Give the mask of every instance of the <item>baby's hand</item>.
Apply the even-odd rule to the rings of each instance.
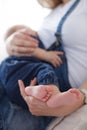
[[[60,55],[63,55],[63,52],[61,51],[48,51],[47,54],[47,61],[51,63],[54,67],[59,67],[62,63],[62,61]]]

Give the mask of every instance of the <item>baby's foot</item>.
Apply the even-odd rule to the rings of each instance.
[[[73,88],[74,89],[71,89],[65,92],[60,93],[58,92],[59,93],[52,96],[51,97],[47,102],[47,105],[50,107],[58,107],[62,105],[66,105],[64,104],[69,105],[71,105],[75,103],[77,101],[78,101],[80,93],[81,92],[77,89]]]
[[[47,101],[52,94],[52,87],[49,85],[43,85],[45,86],[41,85],[37,85],[39,86],[30,86],[25,88],[25,91],[27,95],[32,96],[40,100],[45,102],[46,101]]]

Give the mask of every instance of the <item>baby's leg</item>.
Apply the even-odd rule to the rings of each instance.
[[[71,89],[65,92],[61,93],[58,92],[58,94],[55,94],[52,96],[51,97],[47,102],[47,105],[50,107],[57,107],[63,105],[67,104],[65,105],[71,105],[75,103],[77,101],[78,101],[80,93],[81,92],[77,89],[73,88],[74,89]]]
[[[49,85],[39,85],[37,86],[30,86],[25,88],[25,91],[27,95],[32,96],[40,100],[45,102],[46,101],[47,101],[52,94],[52,87]]]

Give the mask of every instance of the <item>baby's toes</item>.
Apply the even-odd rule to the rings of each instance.
[[[45,102],[49,99],[52,94],[52,92],[49,92],[45,97],[44,96],[42,100]]]
[[[46,87],[46,91],[49,93],[53,91],[52,86],[50,86],[50,85]]]

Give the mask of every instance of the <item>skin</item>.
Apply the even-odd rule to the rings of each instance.
[[[83,107],[84,101],[84,96],[79,90],[79,97],[77,102],[73,102],[75,103],[69,105],[64,103],[65,104],[63,104],[59,106],[54,108],[50,107],[48,107],[47,103],[39,100],[31,96],[28,96],[25,91],[25,88],[23,84],[21,84],[20,86],[19,84],[20,91],[22,96],[27,104],[29,108],[29,111],[33,114],[31,115],[42,116],[56,116],[54,117],[61,116],[65,116],[75,111],[81,107],[82,105]],[[55,85],[52,85],[53,93],[55,93],[57,91],[57,93],[61,94],[61,92],[56,90],[58,89],[57,88]],[[35,86],[36,82],[36,78],[31,82],[30,86]],[[87,83],[84,85],[87,86]]]
[[[43,49],[39,47],[37,47],[32,53],[31,55],[39,59],[47,62],[52,64],[54,67],[59,67],[62,63],[62,59],[61,61],[60,55],[63,55],[63,52],[61,51],[54,51],[50,50],[52,51],[48,51],[45,49]],[[17,25],[15,26],[14,26],[10,28],[9,29],[7,32],[5,39],[9,37],[15,33],[19,31],[22,31],[26,29],[26,27],[22,25]],[[36,36],[37,38],[39,37],[37,36]],[[13,50],[12,50],[13,52],[15,51]],[[35,37],[35,34],[34,35]]]
[[[57,88],[55,92],[53,88],[54,85],[44,85],[28,86],[26,88],[22,80],[19,80],[19,84],[20,88],[22,85],[25,89],[25,93],[29,96],[35,97],[37,99],[41,101],[46,102],[48,106],[54,108],[59,107],[65,104],[70,105],[75,104],[73,103],[78,102],[80,94],[80,91],[77,89],[76,88],[70,89],[68,91],[61,93],[60,92],[58,88]]]
[[[62,0],[37,0],[41,6],[44,6],[42,7],[53,9],[61,3],[62,3]]]
[[[33,35],[37,37],[38,37],[37,33],[31,29],[24,26],[18,26],[20,25],[16,26],[15,26],[8,30],[5,36],[6,48],[9,55],[22,56],[32,56],[36,57],[41,60],[51,63],[54,67],[57,67],[61,65],[62,63],[62,59],[61,61],[60,55],[63,55],[63,52],[57,51],[47,51],[44,49],[39,48],[38,45],[38,40],[35,40],[37,39],[31,37],[31,35]]]
[[[33,52],[38,46],[38,41],[30,36],[31,34],[35,36],[37,36],[37,33],[31,29],[27,27],[27,28],[22,29],[18,31],[17,31],[8,37],[7,36],[7,32],[5,36],[6,40],[5,38],[6,46],[6,48],[9,55],[24,56],[30,56]]]
[[[8,38],[8,34],[6,32],[5,37],[5,39],[4,39],[6,43],[6,48],[9,55],[24,56],[28,56],[32,55],[32,54],[38,46],[38,41],[30,36],[31,34],[35,36],[38,36],[37,32],[28,27],[25,26],[23,30],[18,31],[14,33],[10,36]],[[63,0],[62,3],[64,4],[68,2],[70,0]],[[55,4],[56,2],[58,0],[55,0]]]
[[[25,91],[25,89],[22,85],[20,88],[20,90],[21,94],[28,106],[30,111],[33,114],[31,115],[43,116],[41,115],[46,116],[64,116],[69,114],[75,111],[81,107],[82,105],[83,107],[84,101],[84,95],[80,92],[79,98],[77,103],[76,101],[73,105],[69,105],[65,104],[59,107],[53,108],[48,107],[46,103],[39,100],[31,96],[28,96]],[[31,34],[36,35],[38,35],[37,32],[36,32],[29,28],[25,28],[27,29],[24,29],[20,31],[18,31],[10,36],[10,37],[7,38],[5,42],[7,43],[6,46],[8,54],[13,55],[11,54],[19,56],[25,55],[26,56],[32,55],[33,51],[38,47],[38,42],[37,40],[30,37],[29,37]],[[36,83],[35,78],[31,83],[30,85],[32,86],[36,85]],[[81,86],[83,87],[84,85],[84,88],[87,89],[87,83],[84,83],[86,84]],[[56,87],[57,86],[53,85],[53,91],[56,91]],[[70,0],[63,0],[63,2],[64,4],[68,2]],[[59,93],[61,93],[60,91]]]

